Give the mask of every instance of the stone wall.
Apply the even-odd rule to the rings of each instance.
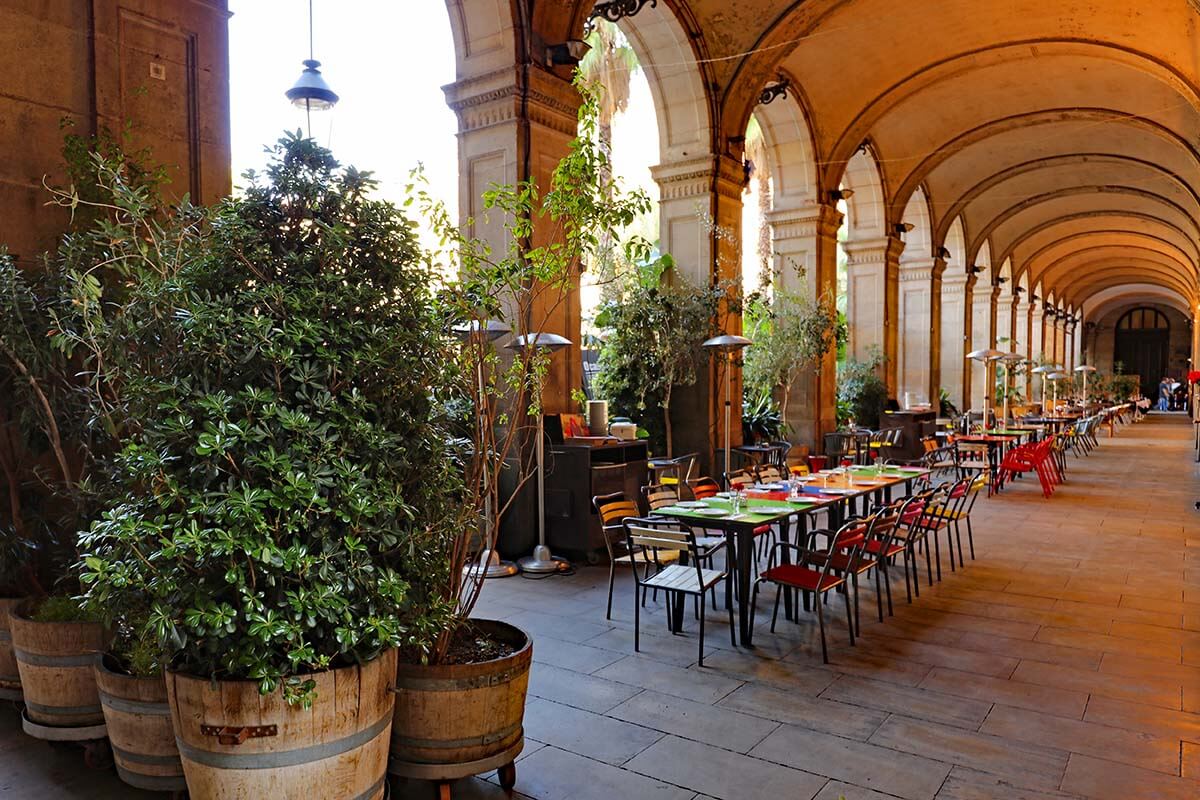
[[[168,167],[170,194],[211,202],[229,193],[231,187],[228,70],[227,0],[0,0],[0,242],[25,262],[53,246],[67,219],[60,209],[45,206],[48,196],[43,183],[63,184],[62,140],[66,130],[86,134],[105,127],[115,132],[128,129],[128,143],[133,149],[150,148],[154,160]]]

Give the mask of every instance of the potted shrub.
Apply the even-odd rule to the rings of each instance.
[[[262,796],[383,797],[398,647],[423,650],[448,626],[454,605],[442,595],[463,487],[437,396],[446,379],[445,337],[432,300],[433,271],[419,250],[411,224],[390,204],[368,197],[375,183],[368,173],[340,167],[329,152],[296,135],[281,140],[264,175],[248,174],[245,194],[207,211],[184,206],[165,218],[152,213],[118,176],[112,176],[113,204],[126,211],[110,224],[111,254],[132,277],[118,312],[95,324],[98,352],[124,352],[118,363],[122,413],[132,427],[112,468],[128,499],[109,508],[82,538],[86,594],[96,606],[129,607],[144,602],[148,610],[143,626],[168,663],[167,695],[189,790],[205,798]]]
[[[428,649],[406,648],[401,651],[389,770],[395,775],[437,781],[441,797],[449,797],[449,781],[497,768],[502,786],[511,788],[515,780],[514,761],[523,744],[523,714],[532,648],[528,635],[511,625],[470,617],[482,587],[483,571],[474,568],[475,519],[484,518],[479,548],[492,551],[506,506],[497,503],[503,471],[518,471],[507,479],[518,486],[529,478],[530,417],[541,413],[540,387],[548,359],[531,349],[520,349],[511,361],[501,360],[483,336],[474,336],[456,350],[458,383],[453,402],[470,406],[473,420],[462,433],[465,440],[463,506],[468,515],[446,553],[450,568],[440,592],[442,603],[456,612]],[[607,157],[597,143],[597,94],[590,86],[579,84],[583,100],[579,116],[579,136],[554,172],[548,192],[542,195],[532,183],[493,188],[484,198],[491,213],[503,215],[512,245],[506,252],[494,252],[483,242],[465,237],[456,222],[422,190],[416,197],[459,265],[458,276],[439,296],[447,325],[485,331],[489,322],[507,325],[518,338],[542,332],[582,260],[595,258],[607,242],[618,241],[618,231],[650,207],[644,194],[621,195],[611,177]],[[620,245],[626,263],[648,263],[650,244],[634,236]],[[554,231],[551,245],[533,246],[534,231]]]
[[[0,555],[5,597],[1,603],[10,640],[0,652],[0,674],[8,691],[15,691],[11,669],[15,666],[25,703],[25,731],[41,738],[75,738],[50,728],[78,728],[78,738],[103,738],[103,720],[90,662],[107,642],[103,626],[79,607],[69,567],[75,557],[75,535],[81,510],[79,485],[84,469],[82,430],[83,410],[71,377],[70,359],[53,344],[55,310],[63,300],[63,274],[51,264],[25,268],[0,250],[0,384],[8,401],[1,413],[0,469],[7,485],[6,541]]]

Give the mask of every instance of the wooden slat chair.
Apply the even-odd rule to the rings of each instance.
[[[638,553],[627,550],[627,539],[624,529],[625,519],[639,517],[640,512],[635,501],[626,499],[623,493],[618,492],[593,497],[592,502],[600,518],[602,534],[609,559],[609,575],[606,619],[611,619],[612,602],[615,578],[615,570],[618,565],[630,566],[636,574],[639,567],[635,557]],[[670,563],[678,558],[678,552],[673,551],[661,554],[656,563]]]
[[[807,598],[811,593],[817,613],[821,638],[823,662],[828,664],[828,657],[824,619],[823,602],[825,594],[830,591],[841,590],[845,601],[850,644],[855,645],[854,623],[849,593],[846,589],[846,576],[837,574],[834,564],[835,557],[842,556],[854,561],[866,538],[860,520],[851,520],[835,533],[814,530],[810,532],[806,548],[785,542],[777,543],[771,550],[767,568],[755,582],[751,600],[751,619],[755,617],[758,591],[763,583],[774,583],[777,589],[770,630],[774,632],[777,620],[780,598],[785,590],[800,590]],[[806,563],[805,554],[818,552],[814,545],[817,534],[828,535],[829,541],[820,564]],[[785,548],[796,555],[792,563],[783,563],[776,559]]]
[[[705,476],[689,480],[688,484],[695,500],[702,500],[716,496],[721,490],[720,484],[710,477]]]
[[[675,487],[659,484],[642,487],[642,491],[644,503],[647,514],[653,515],[658,509],[674,505],[680,500]],[[726,539],[723,533],[719,532],[713,533],[705,529],[696,539],[698,554],[703,566],[712,568],[714,555],[723,550],[726,544]],[[715,596],[713,602],[713,607],[716,611]]]
[[[736,488],[744,490],[754,483],[754,477],[748,469],[740,469],[735,471],[724,473],[726,484],[731,490]]]
[[[941,502],[929,505],[929,513],[939,521],[945,531],[949,560],[951,571],[955,571],[954,547],[956,536],[958,548],[960,566],[964,566],[961,536],[958,532],[958,526],[970,494],[971,487],[976,479],[976,475],[969,475],[949,486]]]
[[[962,483],[967,484],[955,502],[955,489],[951,489],[948,506],[936,509],[935,513],[949,521],[953,525],[959,554],[959,564],[964,565],[961,530],[964,522],[966,527],[969,545],[969,551],[973,561],[975,556],[970,516],[980,492],[987,486],[987,478],[982,472],[972,476],[968,476]]]
[[[636,589],[664,590],[667,598],[667,612],[670,619],[675,603],[682,602],[683,596],[690,595],[696,598],[696,606],[699,610],[699,667],[703,665],[705,618],[703,596],[727,580],[727,572],[703,568],[700,563],[696,538],[691,530],[681,524],[677,530],[644,526],[637,520],[626,520],[625,525],[627,548],[630,552],[638,551],[647,562],[647,571],[651,563],[660,568],[643,578],[635,568]],[[640,651],[640,604],[635,590],[635,653]],[[659,555],[673,553],[678,557],[686,554],[689,558],[689,564],[674,563],[663,566],[659,561]],[[736,647],[736,631],[732,603],[728,608],[731,641]]]
[[[787,480],[778,466],[771,464],[759,465],[755,470],[755,475],[758,483],[764,483],[762,484],[785,482]]]
[[[929,584],[933,585],[933,575],[931,551],[927,544],[928,527],[924,523],[929,505],[939,493],[938,488],[931,488],[914,494],[905,500],[901,507],[894,536],[895,541],[905,546],[904,559],[906,592],[908,603],[912,602],[914,593],[919,598],[919,575],[917,559],[918,549],[924,550]],[[909,581],[909,569],[911,565],[912,582],[911,587]]]

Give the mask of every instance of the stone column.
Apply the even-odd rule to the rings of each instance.
[[[903,241],[893,235],[880,239],[863,240],[842,243],[847,256],[848,288],[847,320],[849,328],[850,354],[854,359],[865,360],[872,349],[878,347],[883,356],[882,376],[887,384],[890,396],[895,396],[897,385],[897,371],[899,268],[899,256],[904,246]]]
[[[459,124],[459,218],[468,222],[467,233],[487,241],[495,252],[503,252],[510,244],[500,213],[484,213],[483,196],[493,184],[509,184],[532,179],[544,193],[549,190],[552,173],[576,135],[579,96],[569,80],[543,69],[528,70],[530,84],[525,101],[521,100],[520,68],[510,67],[463,79],[444,88],[448,104],[456,113]],[[549,414],[575,411],[570,392],[582,387],[581,314],[577,273],[564,293],[552,290],[542,293],[531,311],[530,329],[559,334],[572,341],[572,346],[551,358],[543,390],[543,410]],[[554,224],[546,221],[536,226],[530,241],[533,246],[548,245],[556,234]]]
[[[1064,364],[1069,371],[1073,371],[1077,363],[1076,356],[1077,351],[1076,334],[1076,325],[1073,320],[1065,322],[1065,336],[1064,340],[1065,344],[1064,348],[1065,358]]]
[[[1009,352],[1016,350],[1017,337],[1015,331],[1015,318],[1014,307],[1015,299],[1007,283],[1000,286],[997,291],[994,343],[997,349]]]
[[[1056,362],[1066,367],[1068,358],[1066,344],[1066,321],[1060,318],[1055,318],[1056,338],[1056,351],[1057,357]]]
[[[678,270],[695,284],[702,286],[736,282],[741,272],[740,254],[742,197],[745,175],[741,161],[725,156],[706,156],[661,164],[651,170],[660,190],[660,233],[662,250],[673,255]],[[725,363],[713,356],[707,370],[700,370],[696,385],[678,393],[672,402],[672,418],[676,453],[700,452],[703,468],[713,475],[725,467],[720,461],[724,437]],[[740,365],[733,371],[731,440],[734,446],[742,443],[741,410],[742,385]],[[741,334],[741,317],[722,308],[719,321],[723,332]]]
[[[1198,305],[1194,313],[1192,325],[1192,341],[1190,371],[1200,370],[1200,305]]]
[[[1029,359],[1033,358],[1031,351],[1030,326],[1030,304],[1024,293],[1014,295],[1013,311],[1015,336],[1017,340],[1017,345],[1014,350]],[[1031,375],[1028,364],[1024,369],[1024,396],[1029,397]]]
[[[899,264],[899,304],[898,385],[896,399],[903,405],[906,394],[915,399],[923,399],[935,405],[938,399],[937,394],[930,394],[932,379],[932,307],[934,272],[938,265],[934,259],[917,259]]]
[[[966,324],[970,313],[970,305],[968,301],[968,275],[958,268],[944,272],[941,279],[940,350],[940,387],[946,389],[954,405],[962,412],[968,407],[964,392],[964,366],[965,346],[968,340]]]
[[[1033,303],[1029,314],[1030,330],[1030,346],[1031,360],[1036,362],[1049,360],[1043,336],[1044,332],[1044,310],[1040,304]]]
[[[775,208],[766,219],[771,227],[776,279],[780,287],[790,292],[816,298],[825,293],[836,300],[837,234],[843,216],[834,206],[816,205],[793,208]],[[823,448],[823,434],[836,429],[836,350],[831,350],[818,368],[800,376],[789,393],[786,417],[791,430],[790,440],[809,445],[814,453]]]
[[[971,322],[970,327],[971,339],[967,351],[993,348],[995,344],[996,287],[987,281],[976,280],[972,288],[971,297]],[[964,388],[964,395],[968,401],[968,407],[979,410],[983,409],[985,397],[990,397],[994,392],[987,386],[990,370],[984,362],[971,360],[967,365],[969,369]]]
[[[930,401],[935,411],[940,411],[939,401],[942,385],[942,345],[943,333],[942,304],[943,278],[946,268],[946,261],[935,257],[931,271],[929,312],[930,326],[929,354],[930,378],[928,389]]]

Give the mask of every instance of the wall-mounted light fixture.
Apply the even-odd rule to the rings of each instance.
[[[759,102],[762,106],[769,104],[780,97],[786,97],[788,89],[790,88],[790,80],[780,75],[775,82],[764,87],[760,95]]]
[[[903,235],[908,233],[915,229],[914,223],[900,222],[894,224],[893,227],[894,232],[898,235]]]
[[[545,62],[547,66],[577,66],[591,47],[585,41],[572,39],[560,44],[549,45],[546,47]]]
[[[1002,285],[1008,282],[1010,280],[1006,277],[998,277],[995,281],[996,286]]]
[[[843,189],[839,188],[828,191],[828,196],[831,202],[835,203],[841,201],[850,199],[854,195],[854,191],[850,189]]]
[[[1019,295],[1023,294],[1027,291],[1024,287],[1018,286],[1014,288],[1014,294]]]
[[[591,33],[593,22],[596,18],[601,18],[614,23],[625,17],[631,17],[639,13],[647,3],[656,8],[658,0],[602,0],[602,2],[597,2],[590,13],[585,24],[585,33]]]
[[[985,271],[983,267],[977,265],[973,265],[968,268],[969,274],[979,274]]]
[[[945,246],[941,246],[938,250],[937,256],[943,260],[947,260],[951,258],[951,253],[949,249]]]

